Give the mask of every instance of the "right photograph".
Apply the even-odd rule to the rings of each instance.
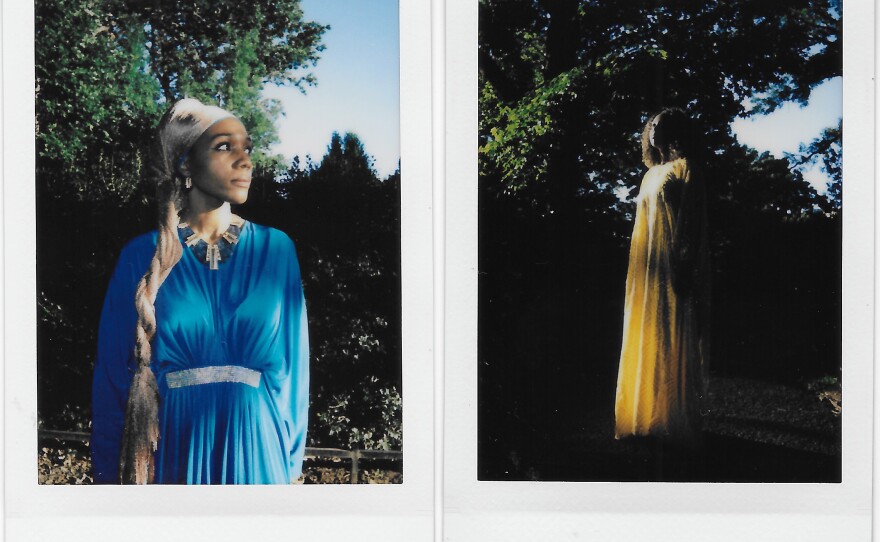
[[[841,0],[722,1],[479,0],[478,479],[490,481],[841,482],[842,342],[841,280],[843,195],[842,174],[842,9]]]

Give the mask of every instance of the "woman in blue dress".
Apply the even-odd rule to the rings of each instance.
[[[92,461],[96,483],[287,484],[300,478],[305,445],[308,407],[308,340],[306,310],[294,245],[283,232],[246,221],[231,212],[230,205],[246,201],[252,176],[251,141],[243,124],[229,112],[188,98],[176,103],[161,120],[148,177],[156,184],[159,216],[159,230],[135,238],[124,247],[110,282],[102,311],[93,387]]]

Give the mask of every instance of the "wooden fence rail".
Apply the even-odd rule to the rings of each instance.
[[[305,457],[314,459],[323,458],[340,458],[350,460],[351,464],[350,470],[351,474],[350,479],[350,484],[357,484],[359,475],[359,461],[363,459],[372,460],[372,459],[402,461],[402,452],[394,450],[348,450],[329,448],[319,448],[307,447],[305,451]],[[90,439],[90,433],[84,432],[63,431],[46,429],[40,429],[37,436],[41,439],[54,439],[62,441],[75,441],[87,443]]]

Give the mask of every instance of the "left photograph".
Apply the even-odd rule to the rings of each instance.
[[[40,484],[396,484],[403,483],[401,329],[399,14],[397,2],[319,1],[139,3],[104,1],[39,0],[35,5],[37,324],[38,479]]]

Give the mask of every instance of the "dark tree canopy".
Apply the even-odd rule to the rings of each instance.
[[[538,190],[538,199],[559,205],[571,195],[607,192],[620,185],[636,186],[640,177],[634,137],[647,115],[669,105],[688,109],[697,118],[706,135],[702,142],[708,155],[725,152],[736,145],[728,125],[735,117],[772,111],[788,100],[805,103],[812,88],[841,72],[841,5],[839,0],[774,2],[755,0],[738,1],[597,2],[572,0],[519,2],[503,0],[481,1],[479,38],[482,176],[500,182],[497,191]],[[754,105],[748,111],[745,105],[747,98]]]

